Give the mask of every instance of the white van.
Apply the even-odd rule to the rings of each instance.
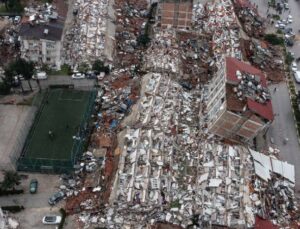
[[[47,79],[47,73],[45,72],[38,72],[31,78],[36,79],[42,80]]]

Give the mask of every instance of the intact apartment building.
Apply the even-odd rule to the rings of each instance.
[[[62,64],[61,59],[62,40],[63,26],[63,22],[50,22],[46,24],[40,24],[22,23],[20,30],[21,54],[22,58],[38,63],[42,64],[46,64],[55,68],[59,70]]]
[[[206,119],[209,131],[221,137],[239,142],[249,142],[260,132],[266,130],[274,119],[271,98],[267,88],[266,78],[260,70],[235,58],[227,57],[220,64],[218,71],[213,79],[206,88],[207,92],[206,103]]]
[[[176,0],[178,1],[170,0],[160,0],[157,8],[157,20],[160,26],[163,28],[171,27],[181,29],[190,29],[192,21],[192,15],[193,1],[191,0]]]

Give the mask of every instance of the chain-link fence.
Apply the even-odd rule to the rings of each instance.
[[[55,159],[47,158],[30,158],[26,157],[27,150],[32,139],[32,134],[35,130],[37,124],[41,115],[43,108],[46,103],[49,89],[44,92],[43,97],[40,101],[38,110],[37,110],[34,122],[31,128],[23,148],[22,153],[20,157],[17,162],[17,166],[18,170],[27,171],[37,172],[60,173],[64,173],[73,170],[74,165],[82,153],[88,137],[90,132],[88,122],[92,112],[93,112],[94,102],[97,94],[95,90],[90,92],[88,100],[87,107],[81,119],[81,121],[77,135],[75,137],[73,145],[70,154],[70,159],[66,160]]]

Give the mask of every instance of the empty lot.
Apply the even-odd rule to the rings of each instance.
[[[20,153],[27,134],[29,129],[31,125],[34,114],[34,108],[28,106],[6,105],[0,105],[0,153],[1,157],[0,164],[0,169],[5,170],[12,169],[13,165],[10,159],[12,157],[16,158],[19,156],[14,153]]]

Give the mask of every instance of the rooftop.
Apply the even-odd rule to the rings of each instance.
[[[248,64],[238,60],[238,59],[230,57],[228,57],[226,58],[227,74],[227,80],[230,81],[235,82],[239,82],[240,80],[237,76],[237,71],[241,71],[250,74],[255,75],[260,77],[260,82],[263,87],[266,87],[267,85],[265,77],[263,73],[258,69]]]
[[[62,36],[63,28],[64,24],[61,22],[51,22],[53,23],[43,24],[39,24],[33,25],[29,23],[25,23],[21,25],[20,32],[20,36],[24,38],[29,39],[35,40],[42,39],[56,41],[60,41]],[[47,31],[47,33],[44,32]]]
[[[248,64],[242,62],[234,58],[226,57],[227,83],[227,105],[230,110],[238,111],[242,111],[247,103],[248,109],[257,114],[265,119],[272,121],[274,117],[272,108],[271,97],[267,88],[266,80],[264,74],[258,69]]]

